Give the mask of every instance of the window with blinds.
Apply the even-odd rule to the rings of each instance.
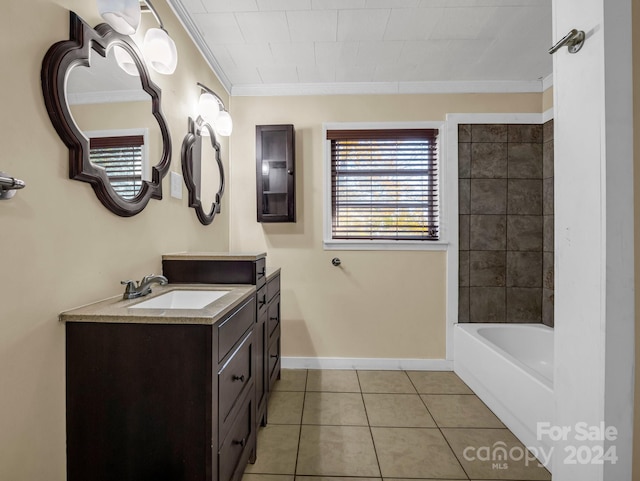
[[[144,139],[144,135],[133,135],[129,136],[105,137],[95,137],[90,139],[90,160],[95,164],[104,168],[112,186],[117,193],[125,199],[130,199],[136,196],[142,187],[142,170]]]
[[[332,239],[415,241],[433,241],[439,239],[438,180],[438,129],[402,129],[398,130],[327,130],[327,138],[331,144],[331,175]]]

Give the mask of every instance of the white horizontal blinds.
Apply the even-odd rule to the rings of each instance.
[[[144,140],[142,134],[133,136],[102,137],[90,138],[90,158],[92,162],[104,168],[113,188],[122,198],[129,199],[135,197],[142,187],[142,163]]]
[[[404,129],[399,130],[327,130],[327,138],[331,143],[332,212],[332,239],[389,240],[439,240],[438,185],[438,129]]]

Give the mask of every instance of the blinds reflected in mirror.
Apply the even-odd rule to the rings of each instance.
[[[143,179],[142,174],[144,150],[144,135],[132,135],[130,136],[104,137],[90,138],[90,159],[94,164],[104,168],[111,184],[116,193],[125,199],[133,199],[141,189]]]

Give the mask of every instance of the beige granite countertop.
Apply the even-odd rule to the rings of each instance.
[[[266,279],[269,280],[275,276],[280,274],[281,270],[280,268],[267,267],[266,270]]]
[[[241,253],[227,252],[179,252],[177,253],[165,254],[162,256],[162,260],[245,260],[254,261],[266,257],[266,253],[250,252]]]
[[[207,284],[168,284],[163,286],[153,286],[151,294],[137,299],[123,300],[121,295],[114,297],[61,313],[58,318],[62,322],[130,323],[169,324],[206,324],[213,325],[233,309],[238,306],[245,300],[255,294],[255,286],[249,285]],[[229,293],[225,295],[201,309],[129,309],[134,305],[151,299],[173,290],[229,290]]]

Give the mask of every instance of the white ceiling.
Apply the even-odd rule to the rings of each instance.
[[[551,0],[168,0],[227,89],[234,95],[268,95],[306,93],[400,93],[443,91],[541,91],[543,79],[552,73],[552,62],[547,50],[551,45]]]

